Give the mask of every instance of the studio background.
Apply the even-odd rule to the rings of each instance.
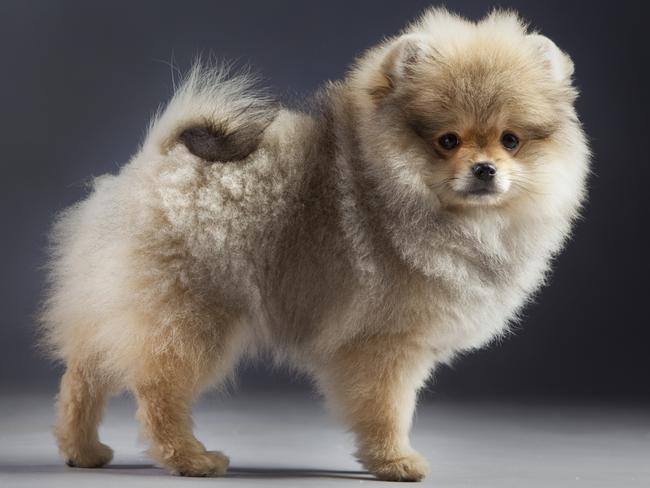
[[[2,259],[0,343],[0,393],[16,389],[54,391],[61,371],[35,349],[36,328],[33,317],[43,292],[46,236],[55,213],[84,197],[90,177],[117,171],[136,151],[154,111],[172,95],[172,63],[185,71],[198,53],[252,65],[281,99],[291,104],[316,90],[325,80],[340,78],[355,57],[387,35],[393,35],[430,4],[424,1],[209,1],[150,2],[10,1],[0,3],[1,186],[0,205]],[[510,336],[488,348],[459,358],[452,367],[441,367],[426,394],[437,398],[538,398],[582,401],[643,402],[650,400],[649,240],[650,164],[645,144],[648,139],[648,45],[644,23],[650,13],[642,2],[576,2],[549,0],[503,2],[501,6],[514,8],[573,57],[580,94],[577,106],[593,149],[594,160],[589,199],[571,241],[556,262],[549,286],[543,289]],[[262,365],[241,370],[240,385],[248,389],[307,389],[308,383],[281,370],[269,371]],[[494,4],[480,1],[448,1],[448,8],[476,20]]]

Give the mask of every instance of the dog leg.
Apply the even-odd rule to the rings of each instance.
[[[144,361],[133,387],[138,403],[138,416],[143,427],[144,434],[151,446],[149,452],[155,460],[174,474],[189,476],[217,476],[224,475],[230,460],[220,452],[207,451],[203,444],[196,439],[192,431],[191,404],[196,397],[207,384],[214,383],[215,379],[223,379],[232,368],[236,359],[237,345],[232,341],[225,342],[219,341],[217,347],[212,340],[202,340],[195,337],[192,341],[188,338],[178,339],[181,344],[192,344],[192,348],[183,352],[173,351],[157,354],[150,354]]]
[[[428,465],[424,458],[410,447],[409,434],[418,391],[426,380],[433,362],[432,352],[418,345],[406,336],[387,336],[374,338],[343,347],[327,362],[320,382],[328,400],[355,434],[358,448],[357,457],[364,466],[379,479],[393,481],[419,481],[428,473]]]
[[[96,468],[107,464],[112,458],[113,452],[111,448],[99,442],[98,435],[98,428],[110,389],[108,384],[99,378],[93,363],[74,362],[69,364],[61,382],[58,400],[58,417],[55,433],[60,451],[69,466],[88,468]]]

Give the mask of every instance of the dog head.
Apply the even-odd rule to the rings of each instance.
[[[576,146],[585,146],[573,106],[577,93],[572,84],[573,63],[570,58],[545,36],[528,32],[521,20],[513,13],[496,11],[478,23],[470,22],[442,10],[431,10],[399,36],[389,40],[363,57],[351,74],[351,82],[357,94],[356,103],[360,113],[360,134],[365,158],[373,166],[378,178],[413,178],[421,188],[432,193],[441,205],[450,208],[506,205],[520,199],[546,195],[556,190],[552,187],[566,175],[566,153]]]

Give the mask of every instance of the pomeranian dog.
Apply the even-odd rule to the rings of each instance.
[[[156,117],[140,150],[117,174],[95,178],[91,195],[59,216],[53,231],[49,291],[41,314],[46,344],[67,367],[60,386],[56,435],[61,453],[70,466],[98,467],[110,462],[113,450],[99,441],[97,431],[107,397],[126,388],[137,397],[138,415],[153,458],[172,473],[190,476],[222,475],[230,462],[223,453],[208,450],[192,435],[191,404],[203,390],[227,381],[241,358],[253,356],[287,364],[310,375],[343,422],[355,435],[358,459],[370,473],[383,480],[420,480],[427,474],[427,463],[408,443],[417,394],[435,367],[462,351],[478,348],[502,333],[545,279],[551,261],[566,240],[584,198],[589,164],[589,149],[574,108],[577,92],[572,83],[573,61],[549,39],[530,30],[514,12],[496,11],[475,23],[440,9],[431,9],[401,33],[364,53],[342,81],[326,84],[306,113],[284,109],[255,88],[248,75],[230,76],[222,69],[194,67],[164,111]]]

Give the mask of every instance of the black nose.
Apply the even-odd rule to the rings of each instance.
[[[496,174],[497,170],[496,166],[489,162],[480,162],[472,165],[472,172],[474,176],[480,180],[487,182],[493,179]]]

